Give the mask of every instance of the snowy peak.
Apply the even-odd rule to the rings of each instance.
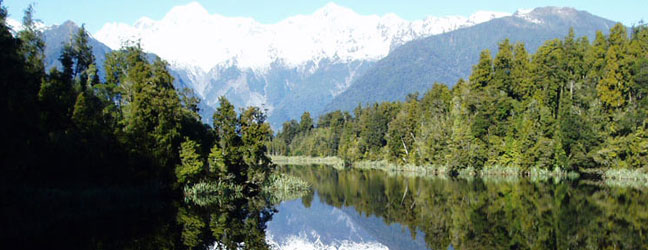
[[[6,24],[13,30],[11,31],[16,33],[24,29],[24,26],[22,25],[22,21],[16,20],[12,18],[6,18]],[[35,25],[36,29],[42,31],[48,28],[44,23],[38,20],[36,20]]]
[[[571,16],[575,15],[579,13],[579,11],[573,8],[565,7],[554,7],[551,6],[547,7],[541,7],[533,9],[532,11],[528,13],[528,15],[535,16]]]
[[[539,24],[554,21],[558,19],[567,20],[575,20],[578,16],[582,15],[586,15],[590,16],[592,15],[584,11],[580,11],[573,8],[565,7],[541,7],[533,9],[520,9],[516,11],[513,15],[514,17],[518,17],[526,20],[527,21]]]
[[[275,24],[262,24],[251,18],[229,17],[209,13],[201,4],[194,2],[188,4],[174,7],[159,21],[144,16],[134,24],[106,23],[94,37],[116,50],[126,41],[140,41],[143,48],[169,61],[174,68],[192,68],[197,66],[204,72],[208,72],[215,67],[232,66],[264,73],[271,65],[279,63],[291,68],[299,68],[309,64],[315,64],[324,59],[340,62],[363,60],[375,61],[384,57],[394,48],[408,41],[473,25],[510,14],[504,13],[480,11],[469,17],[429,17],[422,20],[407,21],[393,14],[362,16],[350,9],[330,2],[310,15],[300,15],[288,18]]]
[[[317,10],[314,14],[314,16],[318,17],[333,18],[352,16],[359,15],[352,10],[351,9],[340,6],[332,2],[329,2],[323,7]]]
[[[481,23],[486,22],[493,19],[512,15],[509,13],[503,12],[483,11],[478,11],[472,15],[468,18],[469,23],[473,24],[477,24]]]
[[[174,7],[166,14],[165,19],[170,18],[175,18],[180,17],[178,18],[197,17],[202,17],[209,16],[209,14],[207,10],[200,4],[196,2],[191,2],[191,3],[184,5],[176,6]]]

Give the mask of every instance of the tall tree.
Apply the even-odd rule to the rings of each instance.
[[[190,138],[185,138],[185,141],[181,143],[180,153],[180,159],[181,163],[175,167],[175,173],[177,180],[178,184],[192,184],[197,182],[200,173],[204,171],[204,162],[201,158],[197,151],[200,146],[196,142],[189,139]]]
[[[313,127],[313,120],[309,112],[304,112],[301,117],[300,122],[300,130],[299,128],[300,133],[305,133],[310,131]]]
[[[622,107],[625,103],[625,93],[627,89],[624,81],[624,77],[621,71],[619,63],[619,58],[620,48],[616,45],[612,45],[608,50],[606,57],[606,63],[603,70],[604,72],[603,78],[599,82],[597,89],[599,97],[605,106],[610,110]]]
[[[493,68],[491,56],[491,52],[488,50],[483,50],[480,54],[480,58],[478,63],[473,68],[472,73],[470,77],[470,85],[472,89],[477,90],[481,89],[487,86],[490,82],[493,76]]]
[[[514,47],[514,55],[512,65],[511,75],[512,79],[512,96],[518,100],[529,97],[532,91],[532,86],[530,76],[530,58],[528,53],[523,43],[516,43]]]
[[[499,49],[494,61],[493,68],[493,78],[495,86],[498,89],[504,91],[510,95],[508,96],[514,96],[514,90],[513,79],[511,73],[512,73],[514,58],[513,51],[513,47],[510,43],[509,39],[505,39],[505,40],[499,43]]]

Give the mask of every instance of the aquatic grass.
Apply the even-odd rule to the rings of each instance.
[[[516,183],[520,181],[520,176],[518,175],[483,175],[479,177],[485,182],[497,184],[502,183]]]
[[[480,176],[514,176],[518,177],[522,171],[521,168],[517,167],[508,166],[496,165],[488,165],[490,166],[485,166],[479,173]]]
[[[423,166],[411,164],[406,164],[402,165],[391,163],[383,160],[381,161],[363,161],[352,163],[351,167],[359,169],[370,169],[381,170],[389,172],[400,172],[415,173],[421,175],[443,175],[447,174],[448,167],[440,165],[425,165]]]
[[[476,176],[478,175],[478,174],[475,168],[471,166],[467,166],[469,167],[460,168],[456,170],[457,176],[461,178],[464,178],[471,179]]]
[[[311,191],[311,185],[307,182],[297,177],[285,174],[277,174],[275,173],[270,176],[269,180],[268,185],[264,186],[263,192],[270,196],[271,203],[278,204],[284,201],[292,200],[297,199],[302,197]]]
[[[277,174],[275,173],[270,176],[269,184],[265,188],[266,190],[273,191],[299,191],[306,190],[310,189],[311,185],[307,182],[297,177],[291,175],[283,174]]]
[[[397,164],[389,162],[385,160],[375,161],[364,160],[350,164],[345,164],[343,160],[337,157],[312,157],[290,156],[271,156],[274,162],[279,165],[327,165],[339,170],[348,167],[359,169],[372,170],[379,170],[387,172],[391,175],[405,175],[410,177],[449,176],[470,180],[476,178],[488,179],[489,181],[504,182],[510,182],[525,178],[538,182],[552,181],[558,183],[566,179],[575,180],[580,178],[580,173],[573,171],[567,171],[560,167],[556,167],[551,170],[541,167],[536,166],[526,169],[516,166],[494,165],[486,165],[481,170],[471,166],[460,168],[452,168],[446,165],[429,165]],[[641,185],[648,187],[648,167],[636,170],[620,169],[601,170],[596,173],[602,176],[603,182],[618,186],[625,182],[633,186]]]
[[[193,203],[200,206],[207,206],[215,204],[220,204],[227,203],[231,199],[243,197],[243,187],[239,185],[236,185],[220,181],[215,182],[200,182],[193,185],[188,185],[184,187],[184,192],[185,202],[189,203]]]
[[[304,165],[321,164],[328,165],[332,166],[337,169],[343,169],[345,165],[343,160],[337,157],[317,157],[295,156],[290,156],[270,155],[272,162],[278,165]]]
[[[604,171],[601,177],[606,184],[617,186],[639,186],[648,187],[648,166],[643,168],[635,169],[609,169]]]

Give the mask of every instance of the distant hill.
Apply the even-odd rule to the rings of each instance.
[[[500,41],[508,38],[513,42],[524,42],[528,51],[533,53],[544,41],[556,38],[562,38],[566,36],[570,27],[574,28],[576,36],[587,36],[593,40],[596,30],[600,30],[606,33],[616,23],[584,11],[580,11],[570,8],[542,7],[526,13],[517,11],[514,15],[495,19],[484,23],[446,33],[412,41],[401,46],[392,51],[388,56],[379,61],[362,76],[356,79],[347,90],[334,98],[324,110],[328,112],[339,109],[346,110],[351,110],[359,104],[387,101],[403,100],[407,94],[417,92],[425,92],[435,81],[452,86],[461,78],[468,79],[472,66],[478,62],[480,51],[488,49],[495,55]]]

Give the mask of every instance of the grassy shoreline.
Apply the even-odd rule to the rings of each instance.
[[[279,165],[301,165],[318,164],[329,165],[337,169],[342,169],[346,167],[361,169],[381,170],[392,173],[399,173],[420,176],[446,176],[455,175],[462,178],[504,178],[509,179],[528,178],[532,180],[540,180],[544,181],[550,178],[557,179],[577,179],[581,177],[580,173],[574,172],[569,172],[559,169],[553,171],[536,167],[524,170],[518,167],[498,166],[487,166],[480,170],[470,167],[457,170],[453,172],[448,166],[438,165],[431,165],[421,166],[409,164],[401,165],[390,163],[386,161],[360,161],[345,165],[343,160],[337,157],[313,157],[291,156],[271,156],[273,162]],[[637,186],[648,187],[648,167],[633,170],[623,169],[609,169],[605,170],[601,169],[587,171],[582,173],[594,174],[600,178],[600,182],[618,186]]]
[[[516,167],[494,166],[488,166],[480,170],[472,167],[469,167],[453,171],[450,167],[443,165],[422,165],[424,166],[410,164],[400,165],[381,160],[382,161],[362,161],[346,164],[352,168],[361,169],[370,169],[381,170],[391,172],[405,172],[423,175],[456,175],[466,177],[501,176],[510,176],[538,178],[547,177],[567,177],[568,173],[562,170],[552,171],[539,168],[532,168],[525,171]],[[274,163],[280,165],[302,165],[317,164],[330,165],[337,169],[345,168],[344,161],[337,157],[314,157],[292,156],[270,156]]]
[[[345,165],[343,160],[337,157],[317,157],[295,156],[290,156],[270,155],[272,162],[278,165],[301,165],[320,164],[329,165],[337,169],[344,169]]]

